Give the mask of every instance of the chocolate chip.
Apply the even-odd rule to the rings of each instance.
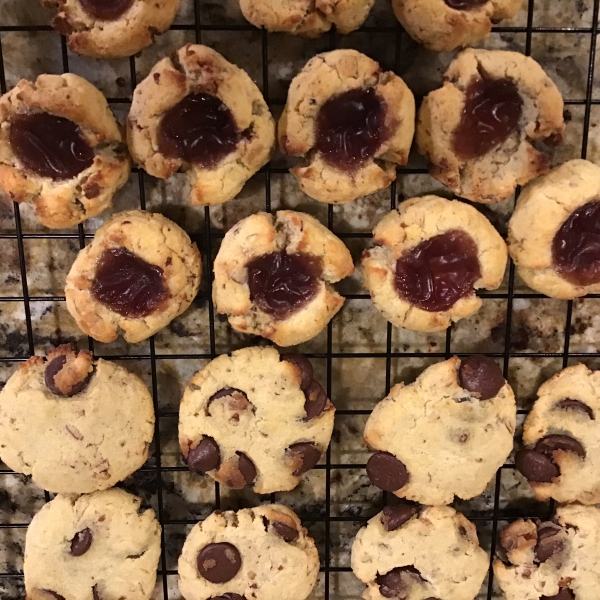
[[[595,420],[594,414],[591,408],[586,404],[578,400],[573,399],[569,398],[564,399],[559,401],[555,406],[556,408],[564,410],[571,411],[587,415],[591,420]]]
[[[496,396],[505,383],[501,370],[495,361],[486,356],[480,355],[475,355],[461,360],[461,362],[458,372],[458,378],[460,386],[467,391],[478,394],[480,400],[487,400]]]
[[[93,534],[90,528],[86,528],[76,533],[71,542],[70,551],[71,555],[77,557],[81,556],[86,553],[89,549],[92,543],[93,539]]]
[[[204,436],[200,443],[194,448],[189,451],[187,458],[187,462],[189,470],[196,473],[202,474],[208,471],[218,468],[220,461],[220,450],[218,445],[212,437]]]
[[[550,435],[540,439],[535,446],[536,451],[546,455],[552,455],[553,451],[561,450],[567,452],[571,452],[576,454],[585,459],[586,453],[582,445],[572,437],[564,435],[554,435]]]
[[[246,600],[245,597],[238,594],[232,593],[226,593],[219,596],[209,598],[209,600]]]
[[[547,483],[551,482],[560,475],[559,467],[554,464],[551,458],[534,450],[526,449],[518,451],[515,457],[515,463],[518,470],[528,481],[532,482]]]
[[[417,505],[405,504],[400,504],[393,506],[387,506],[383,508],[382,521],[383,526],[386,531],[394,531],[400,527],[418,513],[419,509]]]
[[[58,356],[47,363],[44,377],[47,388],[54,394],[61,397],[70,397],[82,391],[88,384],[94,371],[89,372],[80,382],[75,382],[71,389],[66,393],[61,392],[55,383],[54,378],[63,368],[67,361],[67,357],[63,355],[64,356]]]
[[[299,536],[299,532],[295,528],[291,527],[286,524],[279,521],[270,521],[273,528],[286,542],[290,543],[296,540]]]
[[[50,595],[57,600],[65,600],[64,596],[61,595],[56,592],[46,589],[41,589],[41,591],[45,593]]]
[[[225,542],[208,544],[199,553],[197,559],[197,567],[200,575],[208,581],[212,583],[219,584],[227,582],[235,577],[241,567],[241,557],[237,548],[232,544]]]
[[[537,542],[535,548],[535,554],[536,558],[539,563],[544,563],[556,552],[562,550],[563,546],[562,540],[554,538],[561,530],[549,525],[540,528],[537,533]]]
[[[317,464],[321,456],[321,452],[313,443],[307,442],[300,442],[289,446],[287,451],[291,456],[294,461],[299,459],[300,463],[293,473],[294,476],[299,476],[311,469]]]
[[[255,465],[247,455],[241,452],[235,452],[238,456],[238,468],[244,479],[247,485],[252,484],[256,478],[257,473]]]
[[[401,489],[408,483],[409,477],[408,472],[405,465],[393,455],[387,452],[377,452],[369,458],[366,467],[367,474],[372,484],[383,490],[392,492]]]
[[[566,588],[561,588],[558,594],[551,596],[541,596],[540,600],[575,600],[574,593],[570,589]]]
[[[246,394],[239,389],[227,387],[218,391],[209,398],[208,403],[209,405],[213,401],[223,397],[231,396],[233,393],[238,392],[244,395]]]
[[[281,357],[282,359],[295,365],[300,370],[301,376],[301,381],[300,386],[302,390],[307,390],[313,381],[313,368],[311,363],[304,355],[298,354],[286,354]]]
[[[98,591],[97,590],[97,585],[94,585],[92,589],[93,596],[93,600],[102,600],[102,599]]]
[[[379,586],[380,593],[385,597],[390,598],[397,597],[404,598],[407,591],[413,581],[419,582],[424,581],[419,571],[411,565],[396,568],[383,575],[377,575],[376,582]]]
[[[306,400],[304,407],[306,414],[305,421],[309,421],[323,413],[328,403],[328,398],[323,388],[318,382],[313,380],[309,388],[305,392]]]
[[[116,20],[124,14],[133,4],[133,0],[80,0],[81,6],[86,13],[94,19],[110,21]]]

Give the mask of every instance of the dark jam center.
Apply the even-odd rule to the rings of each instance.
[[[49,177],[55,180],[71,179],[93,164],[94,152],[84,139],[79,126],[72,121],[46,113],[31,113],[29,114],[18,114],[12,117],[10,124],[9,140],[12,150],[26,168],[43,177]]]
[[[316,120],[316,148],[322,155],[324,160],[333,167],[345,171],[354,171],[375,154],[387,137],[385,123],[385,104],[373,89],[353,89],[330,99],[321,107]]]
[[[234,151],[241,138],[232,115],[227,106],[216,97],[208,94],[190,94],[164,114],[160,122],[158,134],[158,143],[160,152],[167,157],[181,159],[189,163],[212,169],[224,158]]]
[[[489,0],[444,0],[447,6],[453,9],[463,11],[468,10],[472,10],[486,4]]]
[[[472,294],[475,281],[481,276],[476,244],[468,234],[459,230],[452,230],[443,234],[430,238],[410,250],[398,259],[396,267],[395,285],[398,294],[412,304],[426,311],[446,311],[460,299]]]
[[[600,201],[594,201],[586,204],[572,213],[560,228],[553,239],[552,248],[553,259],[557,272],[568,281],[576,285],[585,286],[600,283]]]
[[[92,287],[92,295],[100,302],[124,317],[133,318],[145,317],[155,311],[169,296],[163,278],[163,270],[159,267],[148,263],[125,248],[113,248],[104,251],[98,261],[94,281]]]
[[[454,148],[458,155],[465,159],[472,159],[480,157],[507,139],[512,132],[517,128],[522,114],[523,101],[515,84],[507,79],[490,80],[486,79],[479,79],[469,84],[466,93],[466,98],[460,123],[454,133]]]
[[[115,20],[122,16],[132,5],[134,0],[80,0],[83,10],[91,17],[102,20]]]
[[[288,254],[284,251],[264,255],[254,259],[247,264],[248,274],[248,282],[251,300],[264,312],[280,320],[284,319],[305,305],[316,295],[319,285],[319,278],[322,272],[321,262],[317,257],[303,253]]]

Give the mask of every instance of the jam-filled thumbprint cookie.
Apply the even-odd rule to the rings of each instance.
[[[136,87],[127,123],[127,140],[133,159],[150,174],[158,178],[167,179],[180,169],[186,172],[191,187],[190,202],[194,205],[211,205],[223,203],[235,197],[242,189],[246,181],[268,162],[275,142],[275,124],[261,92],[246,72],[229,62],[217,52],[205,46],[188,44],[177,51],[175,58],[164,58],[155,65],[148,76]]]
[[[513,194],[517,185],[523,185],[535,177],[548,171],[551,165],[551,149],[561,142],[565,126],[563,116],[563,99],[557,87],[534,59],[518,53],[506,51],[469,49],[460,53],[449,66],[445,74],[443,87],[433,91],[426,96],[419,110],[416,137],[418,149],[430,162],[430,174],[460,196],[476,202],[493,203],[507,199]]]
[[[320,54],[311,59],[291,83],[285,108],[279,122],[278,131],[279,145],[282,152],[288,155],[305,158],[309,165],[293,167],[290,171],[297,179],[302,190],[313,199],[326,203],[337,204],[345,203],[388,187],[396,179],[396,165],[406,164],[414,133],[415,105],[413,94],[401,78],[391,72],[383,72],[377,62],[354,50],[346,49]]]
[[[562,299],[571,299],[600,291],[600,167],[588,161],[577,159],[565,163],[528,185],[519,196],[516,208],[509,222],[508,237],[509,251],[517,267],[519,275],[529,287],[550,297]]]
[[[11,91],[0,97],[0,191],[9,201],[34,203],[39,221],[49,228],[68,228],[98,215],[111,206],[113,196],[127,181],[130,171],[130,161],[120,129],[102,93],[85,79],[73,74],[55,75],[44,74],[38,77],[34,83],[21,79]]]
[[[97,231],[91,243],[80,251],[67,277],[65,289],[67,308],[83,332],[101,342],[112,342],[121,333],[127,342],[134,343],[143,341],[167,325],[189,307],[199,288],[201,273],[201,257],[196,245],[191,242],[189,236],[176,224],[159,214],[142,211],[126,211],[115,215]]]
[[[275,216],[265,213],[257,213],[242,220],[226,233],[214,263],[213,299],[218,312],[228,315],[229,323],[239,332],[258,335],[270,339],[281,347],[299,344],[315,337],[342,307],[344,299],[332,285],[354,272],[352,256],[342,241],[313,217],[304,213],[292,211],[278,211]]]
[[[396,326],[417,331],[440,331],[449,327],[451,323],[474,314],[482,305],[482,301],[475,293],[476,288],[497,289],[503,280],[507,261],[507,250],[505,242],[486,217],[475,208],[465,203],[431,195],[403,201],[397,210],[392,211],[379,222],[373,231],[374,246],[363,253],[362,261],[364,284],[369,291],[375,305],[386,319]]]
[[[41,0],[42,4],[58,11],[50,24],[66,38],[69,49],[78,54],[104,59],[131,56],[153,43],[156,36],[164,32],[172,25],[182,0]]]

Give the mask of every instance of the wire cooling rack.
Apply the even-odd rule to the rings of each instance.
[[[162,466],[161,429],[165,419],[175,419],[178,413],[160,408],[156,361],[163,359],[212,359],[218,354],[215,339],[215,313],[209,290],[200,294],[208,306],[209,326],[209,353],[162,354],[156,351],[154,338],[150,339],[147,354],[112,354],[105,357],[112,360],[145,360],[150,362],[151,386],[157,416],[153,459],[140,471],[156,476],[155,508],[163,529],[156,598],[177,598],[175,569],[168,565],[164,528],[173,525],[190,527],[195,519],[170,519],[166,517],[163,496],[163,473],[185,471],[185,466]],[[389,499],[381,493],[369,515],[356,514],[342,515],[332,514],[332,475],[333,471],[364,470],[365,464],[333,462],[330,448],[317,469],[325,472],[324,505],[318,517],[302,517],[309,529],[318,527],[321,534],[321,579],[315,597],[329,598],[356,597],[355,593],[346,592],[334,580],[338,573],[350,572],[349,565],[334,565],[333,548],[338,545],[332,528],[338,522],[356,522],[361,525]],[[535,27],[535,0],[528,0],[525,7],[526,21],[522,27],[494,27],[493,32],[521,34],[525,36],[524,53],[531,55],[533,34],[578,34],[587,38],[589,46],[585,97],[565,100],[565,107],[578,106],[583,108],[583,125],[580,156],[586,159],[593,106],[600,103],[593,95],[600,0],[591,0],[592,19],[589,27]],[[20,207],[14,203],[14,231],[0,232],[0,240],[16,240],[23,295],[0,296],[0,303],[21,303],[24,311],[27,345],[27,355],[0,356],[0,364],[21,362],[35,353],[35,329],[31,306],[39,302],[64,302],[64,296],[46,295],[40,296],[30,295],[28,289],[27,264],[24,241],[31,239],[75,239],[81,249],[93,235],[80,226],[74,233],[58,233],[47,230],[42,233],[24,233]],[[570,352],[574,302],[567,303],[563,351],[551,352],[515,351],[511,343],[513,303],[516,299],[545,298],[540,294],[515,291],[515,268],[510,262],[506,292],[480,293],[482,297],[506,301],[506,312],[503,351],[487,353],[502,362],[504,375],[508,376],[510,359],[517,357],[557,359],[565,368],[571,359],[589,359],[600,356],[600,352]],[[385,390],[387,394],[393,382],[392,361],[405,358],[444,359],[452,355],[452,328],[447,330],[444,350],[437,352],[401,352],[394,350],[392,325],[387,324],[385,352],[333,352],[332,329],[334,321],[328,324],[325,351],[306,355],[325,362],[326,368],[326,388],[330,398],[332,391],[332,360],[346,358],[385,359]],[[514,464],[505,464],[497,473],[493,494],[493,508],[485,514],[466,514],[480,529],[487,524],[490,571],[480,595],[481,600],[496,598],[491,567],[502,522],[519,517],[547,517],[553,509],[552,504],[538,505],[526,502],[522,509],[503,511],[500,501],[502,471],[514,470]],[[193,0],[193,24],[175,25],[171,29],[187,31],[201,44],[205,32],[234,32],[257,31],[249,24],[203,24],[204,0]],[[211,228],[210,208],[205,207],[203,231],[188,232],[200,247],[204,261],[204,279],[211,275],[214,250],[224,234]],[[261,31],[262,93],[276,115],[285,98],[272,98],[269,93],[270,34]],[[52,31],[48,25],[5,24],[0,22],[0,92],[7,92],[5,62],[2,51],[2,34],[9,32],[29,32]],[[399,25],[392,21],[389,26],[363,26],[360,31],[372,36],[393,34],[396,68],[402,60],[404,35]],[[8,569],[0,573],[0,598],[16,598],[24,596],[21,571]],[[287,173],[287,169],[270,164],[260,171],[265,180],[264,210],[271,211],[271,176]],[[144,180],[149,177],[141,170],[135,168],[132,175],[139,182],[139,208],[145,209],[147,202]],[[62,70],[70,72],[69,57],[65,38],[61,36]],[[426,174],[427,170],[419,168],[398,168],[398,182],[406,175]],[[130,85],[133,90],[137,82],[136,56],[129,59]],[[370,239],[370,233],[333,232],[343,239]],[[0,522],[0,531],[25,529],[29,523]],[[337,417],[370,414],[369,410],[344,409],[337,411]],[[329,49],[339,48],[341,37],[331,31],[326,41]],[[398,201],[397,182],[390,187],[389,209],[395,208]],[[130,104],[130,97],[109,97],[112,108]],[[215,483],[214,509],[220,509],[222,497],[219,485]],[[326,221],[329,228],[334,230],[334,208],[328,206]],[[368,294],[344,294],[348,299],[370,302]],[[0,493],[3,487],[2,478],[14,474],[10,469],[0,468]],[[88,338],[89,350],[94,351],[94,341]],[[285,502],[285,495],[276,499]],[[45,500],[52,497],[46,491]],[[520,409],[523,416],[528,410]],[[587,298],[600,298],[599,294]]]

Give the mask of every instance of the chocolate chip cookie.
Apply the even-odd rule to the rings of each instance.
[[[369,458],[366,468],[368,476],[374,485],[395,495],[429,505],[451,504],[455,495],[465,501],[481,494],[513,448],[513,439],[516,423],[516,406],[513,392],[495,361],[481,354],[462,359],[455,357],[429,367],[411,385],[397,384],[391,389],[390,394],[375,407],[365,426],[364,437],[369,447],[377,451]]]
[[[290,171],[296,177],[302,190],[311,197],[321,202],[332,204],[345,203],[387,187],[396,179],[396,164],[406,164],[414,133],[415,100],[412,93],[401,78],[391,72],[382,72],[378,63],[355,50],[345,49],[320,54],[311,59],[291,83],[285,108],[278,125],[279,146],[283,153],[307,159],[309,165],[293,167]]]
[[[342,307],[344,300],[332,285],[353,273],[353,262],[349,251],[340,239],[310,215],[293,211],[278,211],[275,216],[265,213],[257,213],[242,220],[226,233],[214,263],[213,297],[217,311],[228,315],[229,322],[236,331],[260,335],[271,340],[280,346],[289,346],[302,343],[316,336]]]
[[[28,600],[110,600],[120,598],[131,600],[149,600],[154,590],[160,550],[160,526],[152,509],[142,509],[141,499],[116,488],[84,495],[60,495],[45,505],[33,519],[27,530],[24,561],[25,588]]]
[[[452,62],[445,73],[443,87],[428,94],[421,105],[418,116],[416,139],[419,152],[429,159],[431,175],[447,186],[458,195],[476,202],[493,203],[505,200],[513,194],[517,185],[523,185],[535,177],[546,172],[551,166],[551,148],[561,142],[565,127],[563,117],[563,99],[556,86],[535,60],[520,53],[496,50],[469,49],[460,53]]]
[[[150,174],[161,179],[167,179],[180,169],[186,172],[191,186],[190,201],[192,205],[211,205],[223,203],[235,197],[242,189],[246,181],[268,162],[275,142],[275,124],[261,92],[245,71],[230,63],[218,53],[206,46],[189,44],[178,50],[174,58],[164,58],[155,65],[148,76],[136,87],[127,123],[127,138],[130,151],[135,161]]]
[[[199,600],[218,599],[235,600],[254,598],[264,600],[280,600],[284,598],[306,600],[316,583],[319,569],[319,557],[313,539],[309,537],[296,514],[285,506],[273,504],[238,511],[214,512],[205,520],[195,525],[186,539],[179,561],[179,588],[185,600]]]
[[[22,80],[9,92],[0,97],[0,191],[7,201],[35,203],[38,218],[43,225],[53,228],[68,228],[98,215],[111,206],[113,194],[127,182],[130,170],[130,163],[119,127],[102,93],[85,79],[73,74],[58,75],[41,75],[33,82]]]
[[[196,245],[178,225],[159,214],[142,211],[125,211],[115,215],[97,231],[92,242],[80,251],[67,277],[65,291],[67,308],[82,331],[99,341],[107,343],[116,340],[120,332],[130,344],[143,341],[164,327],[187,309],[197,294],[201,275],[201,257]]]
[[[598,566],[600,562],[600,512],[598,508],[574,504],[559,507],[551,521],[535,522],[528,520],[519,520],[508,525],[501,534],[501,544],[508,560],[504,561],[497,558],[494,563],[494,574],[506,600],[595,600],[598,596],[600,577]]]
[[[410,504],[401,504],[387,507],[358,532],[352,547],[352,569],[357,578],[368,586],[363,595],[364,600],[380,600],[387,598],[462,600],[474,600],[488,571],[489,561],[487,553],[480,547],[475,526],[460,513],[449,507],[422,507]]]
[[[553,498],[560,502],[580,502],[584,504],[600,503],[600,423],[596,423],[596,416],[600,416],[600,371],[590,371],[583,363],[564,369],[543,384],[538,391],[538,398],[524,425],[523,441],[526,447],[518,452],[515,458],[517,468],[531,484],[538,499],[543,500]]]
[[[77,352],[69,346],[60,346],[45,357],[35,356],[27,361],[11,376],[0,394],[0,454],[3,462],[16,472],[31,475],[34,482],[47,490],[57,493],[84,493],[106,489],[125,479],[145,463],[154,430],[154,409],[151,395],[143,382],[136,376],[117,364],[100,359],[95,362],[89,352]]]
[[[509,251],[516,265],[520,277],[533,289],[554,298],[569,299],[600,292],[600,246],[598,242],[600,231],[600,167],[586,160],[573,160],[565,163],[528,185],[520,195],[516,208],[509,222]]]
[[[114,58],[131,56],[152,43],[157,35],[167,30],[173,22],[180,5],[180,0],[40,0],[43,5],[56,9],[57,13],[51,23],[54,28],[67,38],[68,47],[74,52],[84,55],[99,58]]]
[[[339,33],[346,34],[359,28],[367,18],[376,0],[240,0],[240,7],[246,19],[254,25],[272,32],[285,32],[306,37],[313,38],[329,30],[335,25]]]
[[[289,491],[297,486],[303,473],[315,466],[329,444],[333,428],[335,408],[329,400],[323,388],[313,377],[313,369],[309,360],[298,354],[282,355],[273,347],[255,347],[238,350],[229,355],[221,355],[196,374],[187,387],[180,406],[179,439],[183,454],[190,470],[196,473],[207,473],[220,483],[234,489],[250,486],[258,493]]]
[[[430,50],[440,52],[471,45],[489,36],[493,24],[514,17],[523,4],[523,0],[392,0],[393,9],[397,18],[412,38]]]
[[[503,280],[507,261],[506,244],[485,216],[473,207],[464,203],[431,195],[403,201],[397,210],[391,211],[379,222],[373,231],[373,247],[364,252],[362,258],[364,285],[369,291],[375,305],[386,319],[396,326],[417,331],[440,331],[450,327],[451,323],[472,315],[481,307],[482,301],[475,293],[476,288],[497,289]]]

